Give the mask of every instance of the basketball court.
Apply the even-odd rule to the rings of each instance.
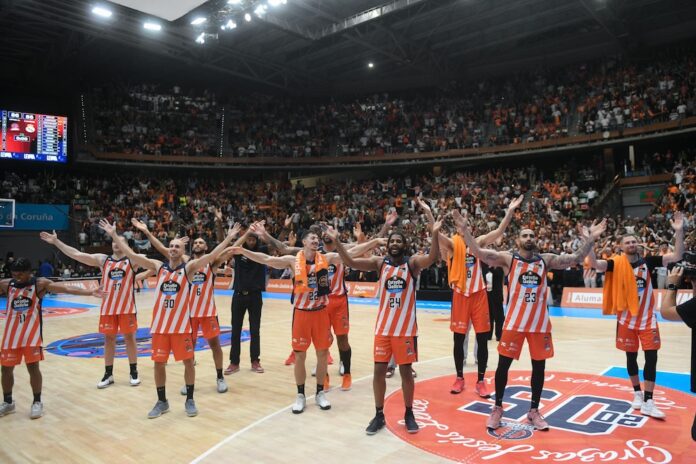
[[[179,391],[183,383],[183,364],[169,363],[166,389],[171,411],[157,420],[147,420],[147,413],[156,400],[148,330],[138,331],[140,387],[128,386],[128,360],[117,358],[114,369],[116,384],[101,391],[95,387],[103,372],[100,338],[97,333],[98,300],[85,297],[50,297],[45,300],[44,337],[47,357],[43,363],[45,417],[34,421],[28,419],[31,397],[26,369],[17,368],[14,394],[18,412],[0,419],[3,440],[0,462],[232,462],[285,462],[311,459],[326,462],[537,462],[581,462],[682,463],[693,462],[690,427],[696,400],[688,391],[687,363],[690,334],[682,324],[661,323],[662,345],[655,398],[668,417],[664,422],[634,414],[630,407],[632,391],[625,374],[625,355],[614,348],[615,322],[589,309],[569,311],[551,308],[556,356],[547,363],[547,376],[541,408],[552,428],[549,432],[532,432],[516,409],[528,410],[530,361],[526,352],[510,373],[503,427],[490,435],[483,424],[493,402],[474,395],[473,340],[465,369],[467,389],[459,395],[450,395],[449,388],[454,378],[448,304],[419,302],[419,359],[414,411],[422,430],[410,436],[399,422],[403,413],[399,374],[387,380],[386,428],[373,437],[363,431],[374,413],[372,390],[372,333],[377,307],[369,300],[351,299],[351,342],[353,350],[353,389],[341,392],[335,343],[331,350],[336,363],[329,367],[332,386],[328,396],[333,408],[323,412],[313,403],[314,378],[307,379],[308,404],[304,414],[294,416],[289,409],[296,393],[292,367],[282,364],[290,351],[291,308],[287,295],[266,294],[261,329],[262,362],[266,372],[260,375],[249,370],[247,332],[243,332],[241,371],[226,377],[231,391],[219,395],[215,389],[215,372],[211,354],[202,338],[197,345],[196,391],[199,416],[187,418]],[[225,357],[229,355],[230,291],[216,293]],[[146,290],[137,295],[140,328],[148,328],[154,292]],[[490,391],[497,359],[496,342],[491,340],[488,380]],[[315,358],[308,355],[308,373]]]

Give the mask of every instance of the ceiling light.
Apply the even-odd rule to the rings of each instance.
[[[190,24],[195,26],[200,25],[206,22],[207,20],[207,18],[203,17],[196,17],[196,18],[192,20]]]
[[[241,3],[241,0],[228,0],[228,4],[236,5]]]
[[[252,19],[251,15],[249,13],[245,13],[244,17],[245,21],[250,22]]]
[[[195,40],[196,43],[203,44],[205,43],[205,33],[202,32]]]
[[[92,13],[98,16],[105,18],[110,18],[113,14],[111,10],[108,9],[103,7],[96,6],[92,9]]]
[[[268,2],[270,6],[271,6],[275,7],[280,5],[284,3],[286,3],[282,1],[284,0],[269,0]]]
[[[161,24],[149,22],[145,22],[143,25],[143,26],[146,30],[155,31],[160,31],[162,28]]]
[[[374,64],[373,62],[369,62],[368,64],[368,68],[374,68]]]
[[[231,30],[236,28],[237,26],[236,22],[231,19],[221,26],[222,31],[223,30]]]
[[[259,17],[261,17],[266,14],[267,8],[267,6],[263,4],[261,4],[254,9],[254,14]]]

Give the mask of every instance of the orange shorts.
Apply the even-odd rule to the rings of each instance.
[[[167,362],[169,357],[170,352],[173,352],[176,361],[180,361],[194,358],[194,348],[193,337],[189,334],[152,334],[152,350],[151,359],[156,362]]]
[[[207,341],[220,335],[220,328],[218,318],[217,316],[210,316],[208,317],[191,317],[190,321],[191,323],[193,337],[195,340],[198,336],[199,328],[204,337]]]
[[[331,324],[327,309],[323,308],[319,310],[309,311],[294,309],[292,327],[292,347],[294,351],[307,351],[312,342],[316,350],[324,350],[329,348],[333,341],[333,337],[331,333]]]
[[[528,343],[530,355],[532,360],[544,360],[554,356],[552,337],[551,333],[534,333],[503,330],[501,338],[498,347],[499,354],[505,356],[518,360],[525,340],[526,339]]]
[[[31,364],[45,359],[41,345],[37,347],[24,347],[13,349],[2,350],[0,354],[0,366],[9,367],[19,365],[24,357],[25,364]]]
[[[99,326],[99,332],[106,335],[127,334],[135,333],[138,327],[137,322],[137,316],[134,312],[130,314],[112,315],[100,315]]]
[[[335,335],[347,335],[349,332],[349,315],[348,298],[346,294],[338,296],[330,295],[329,298],[329,302],[326,308],[328,312],[332,328]]]
[[[661,342],[659,328],[642,330],[636,329],[630,329],[623,325],[617,322],[616,343],[616,348],[626,352],[637,352],[641,346],[643,350],[659,350],[661,347]]]
[[[374,363],[388,363],[393,355],[397,365],[404,365],[411,364],[418,361],[417,342],[417,337],[413,336],[386,336],[376,335],[374,339]]]
[[[452,332],[463,334],[467,334],[470,322],[473,323],[475,333],[482,333],[490,331],[490,320],[487,293],[486,289],[484,289],[468,296],[453,290],[453,296],[451,314],[451,322],[450,327]]]

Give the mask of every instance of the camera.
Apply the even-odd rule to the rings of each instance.
[[[684,269],[683,277],[696,278],[696,252],[690,251],[686,251],[683,256],[683,260],[676,264]]]

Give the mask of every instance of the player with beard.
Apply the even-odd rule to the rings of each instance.
[[[498,346],[499,358],[495,376],[495,404],[486,425],[488,429],[494,430],[499,427],[503,416],[503,399],[509,371],[513,360],[518,360],[525,340],[527,340],[532,361],[531,389],[532,391],[530,409],[527,418],[536,430],[548,430],[548,424],[538,410],[543,388],[545,371],[545,360],[552,357],[554,353],[551,332],[551,325],[546,301],[547,297],[547,269],[564,269],[573,264],[581,262],[590,252],[595,241],[606,229],[606,220],[591,226],[586,238],[575,252],[569,255],[537,254],[536,236],[531,229],[521,229],[517,240],[518,252],[502,252],[481,248],[476,240],[471,234],[467,220],[456,210],[453,214],[458,229],[472,253],[488,265],[502,267],[508,278],[508,310],[501,338]]]
[[[625,257],[632,268],[638,294],[636,315],[629,310],[617,311],[616,348],[626,353],[627,369],[634,391],[632,407],[640,410],[643,415],[661,419],[665,417],[664,412],[658,409],[653,400],[653,393],[656,379],[658,351],[662,347],[656,313],[658,305],[651,280],[651,273],[655,267],[664,267],[681,260],[684,249],[684,222],[682,214],[678,211],[670,222],[674,232],[674,252],[659,256],[648,256],[643,258],[639,252],[638,238],[632,234],[625,234],[620,241],[621,255],[605,260],[597,260],[592,253],[589,257],[591,266],[599,272],[613,273],[617,265]],[[642,394],[637,360],[639,346],[643,349],[645,357],[644,374],[644,390]],[[604,283],[606,287],[610,278],[608,273]]]
[[[189,417],[197,416],[198,412],[193,399],[195,376],[195,369],[193,360],[195,343],[192,336],[190,300],[191,296],[190,287],[196,273],[217,260],[239,231],[239,223],[230,229],[224,240],[210,253],[185,261],[184,244],[180,239],[175,239],[170,242],[167,262],[147,258],[137,254],[131,249],[123,238],[117,235],[115,226],[104,219],[98,224],[121,248],[126,256],[137,265],[154,272],[158,278],[151,326],[152,342],[152,358],[155,363],[155,382],[157,390],[158,401],[148,415],[150,419],[159,417],[170,410],[166,396],[166,365],[170,352],[174,353],[175,360],[184,362],[187,395],[184,409]]]
[[[48,279],[33,277],[30,262],[25,258],[19,258],[12,263],[11,272],[12,278],[0,280],[0,294],[7,294],[5,325],[0,353],[0,360],[2,379],[3,402],[0,406],[0,417],[16,412],[12,395],[14,383],[14,368],[24,360],[29,374],[33,397],[30,415],[30,419],[39,419],[43,414],[43,404],[41,399],[42,385],[42,375],[38,363],[43,360],[43,338],[42,301],[46,293],[65,293],[75,295],[91,295],[101,299],[105,294],[100,287],[93,291],[70,286],[66,283],[55,283]]]
[[[402,232],[392,232],[387,239],[387,257],[353,258],[339,240],[337,231],[333,230],[327,231],[336,245],[338,253],[347,267],[367,272],[374,271],[379,273],[379,308],[375,328],[374,351],[374,369],[373,386],[376,414],[366,429],[368,436],[377,433],[385,424],[383,408],[386,389],[386,375],[389,361],[393,354],[400,371],[405,407],[404,420],[408,433],[417,433],[419,428],[412,410],[412,406],[415,388],[412,373],[412,364],[417,361],[416,281],[420,271],[434,264],[439,256],[438,238],[442,220],[429,223],[432,241],[428,255],[406,256],[408,245],[406,238]]]
[[[54,230],[52,233],[40,232],[40,239],[54,246],[67,256],[85,265],[100,268],[102,275],[101,285],[107,295],[102,301],[100,311],[99,332],[104,334],[104,355],[105,371],[103,377],[97,384],[97,388],[104,389],[114,384],[113,369],[117,334],[121,334],[124,340],[130,368],[130,386],[138,386],[141,382],[137,369],[137,357],[136,334],[138,326],[134,290],[136,283],[152,275],[149,271],[136,274],[134,265],[125,255],[116,241],[112,241],[112,255],[84,253],[62,242]]]

